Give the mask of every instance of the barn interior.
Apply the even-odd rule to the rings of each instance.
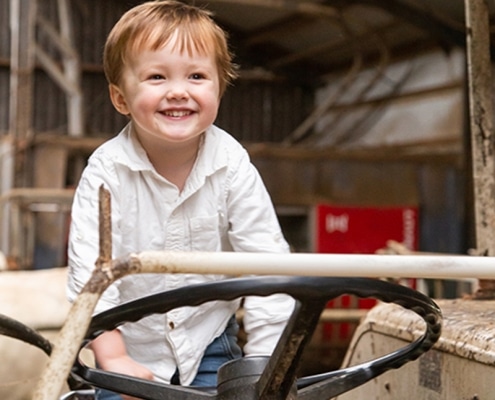
[[[418,210],[418,251],[464,253],[474,245],[469,180],[469,135],[463,1],[194,1],[212,11],[221,26],[229,33],[236,62],[240,67],[240,77],[226,93],[216,123],[241,141],[248,149],[271,194],[294,251],[315,251],[315,239],[311,224],[312,209],[319,203],[348,206],[415,206]],[[66,226],[58,220],[49,222],[51,210],[67,211],[71,193],[87,157],[100,143],[116,134],[126,122],[110,105],[101,64],[101,53],[106,35],[120,14],[137,2],[45,1],[1,1],[2,39],[0,50],[2,174],[1,192],[3,201],[2,249],[17,269],[54,267],[64,264],[63,236]],[[48,224],[54,233],[46,235]]]
[[[493,219],[492,196],[480,196],[480,188],[473,174],[479,166],[479,140],[483,135],[489,156],[492,148],[492,67],[495,2],[488,0],[184,0],[212,11],[214,19],[228,32],[240,75],[224,96],[216,124],[229,132],[246,147],[274,202],[282,229],[294,252],[369,253],[387,248],[391,241],[403,244],[406,252],[419,253],[494,255],[491,233],[482,219]],[[65,266],[69,217],[73,192],[89,155],[102,143],[117,134],[127,122],[110,104],[101,58],[106,35],[122,13],[141,1],[129,0],[0,0],[0,250],[6,257],[8,270],[38,270]],[[337,331],[326,323],[317,339],[318,352],[328,351],[317,369],[333,367],[340,362],[360,315],[357,304],[351,299],[341,299],[331,307],[347,309],[348,315]],[[411,283],[435,298],[458,298],[478,291],[480,282],[473,280],[427,280]],[[341,237],[329,236],[328,221],[333,216],[337,232],[340,223],[346,225],[341,247],[330,247],[326,240],[337,242]],[[351,229],[342,215],[362,218],[362,225]],[[489,161],[483,171],[492,189],[493,163]],[[481,118],[473,105],[481,97],[486,103]],[[325,339],[334,343],[325,350]],[[482,68],[485,59],[491,67]]]

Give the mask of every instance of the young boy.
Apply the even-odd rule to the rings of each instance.
[[[213,21],[207,11],[175,1],[152,1],[140,5],[125,13],[110,33],[104,50],[104,64],[111,100],[117,111],[129,117],[130,122],[119,135],[98,148],[91,157],[78,185],[73,205],[69,250],[69,297],[72,301],[88,279],[98,256],[98,188],[102,183],[112,196],[112,230],[113,258],[146,250],[194,251],[288,252],[289,248],[282,234],[269,196],[246,151],[226,132],[213,125],[224,89],[236,76],[224,33]],[[217,368],[225,362],[243,355],[236,341],[238,327],[234,317],[240,301],[207,303],[197,307],[183,307],[162,315],[154,315],[102,335],[91,344],[97,363],[103,369],[159,381],[200,386],[215,386]],[[284,295],[274,295],[266,298],[246,297],[244,324],[248,340],[243,350],[246,355],[271,354],[293,308],[293,299]],[[130,276],[118,281],[105,292],[96,308],[98,312],[139,297],[196,283],[224,279],[226,276],[186,274],[145,274]],[[102,390],[98,399],[124,398]]]

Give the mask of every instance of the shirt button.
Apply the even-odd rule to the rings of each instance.
[[[170,321],[168,324],[170,329],[174,329],[175,327],[175,325],[173,321]]]

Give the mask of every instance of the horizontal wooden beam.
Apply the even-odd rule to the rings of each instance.
[[[323,4],[310,0],[300,0],[296,1],[292,0],[210,0],[205,3],[211,4],[216,3],[223,3],[243,5],[275,9],[276,10],[293,11],[321,17],[334,18],[338,18],[339,14],[338,10],[332,6]]]
[[[460,138],[420,142],[402,145],[386,145],[355,149],[323,148],[311,148],[300,146],[284,146],[279,144],[263,143],[244,144],[254,161],[258,158],[281,159],[299,161],[317,161],[321,162],[338,160],[345,161],[374,162],[403,162],[437,164],[447,164],[462,167],[464,160],[463,145]]]

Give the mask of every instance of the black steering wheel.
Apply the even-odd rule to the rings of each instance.
[[[134,322],[150,314],[165,313],[178,307],[199,305],[212,300],[232,300],[249,295],[264,296],[276,293],[286,293],[296,300],[295,309],[271,357],[262,358],[248,357],[226,363],[219,369],[217,386],[209,388],[183,387],[150,381],[87,367],[78,358],[71,373],[73,378],[87,384],[148,400],[226,400],[291,399],[318,400],[332,398],[356,387],[391,369],[398,368],[429,350],[440,337],[442,316],[439,307],[428,297],[407,287],[375,279],[311,277],[284,277],[276,276],[233,279],[185,287],[153,295],[127,303],[97,315],[93,318],[81,348],[105,331],[112,330],[126,322]],[[318,375],[297,379],[297,369],[303,350],[310,339],[318,323],[320,315],[328,301],[343,294],[351,294],[360,297],[373,297],[384,302],[395,303],[418,314],[426,322],[424,334],[414,341],[389,354],[359,365]]]

